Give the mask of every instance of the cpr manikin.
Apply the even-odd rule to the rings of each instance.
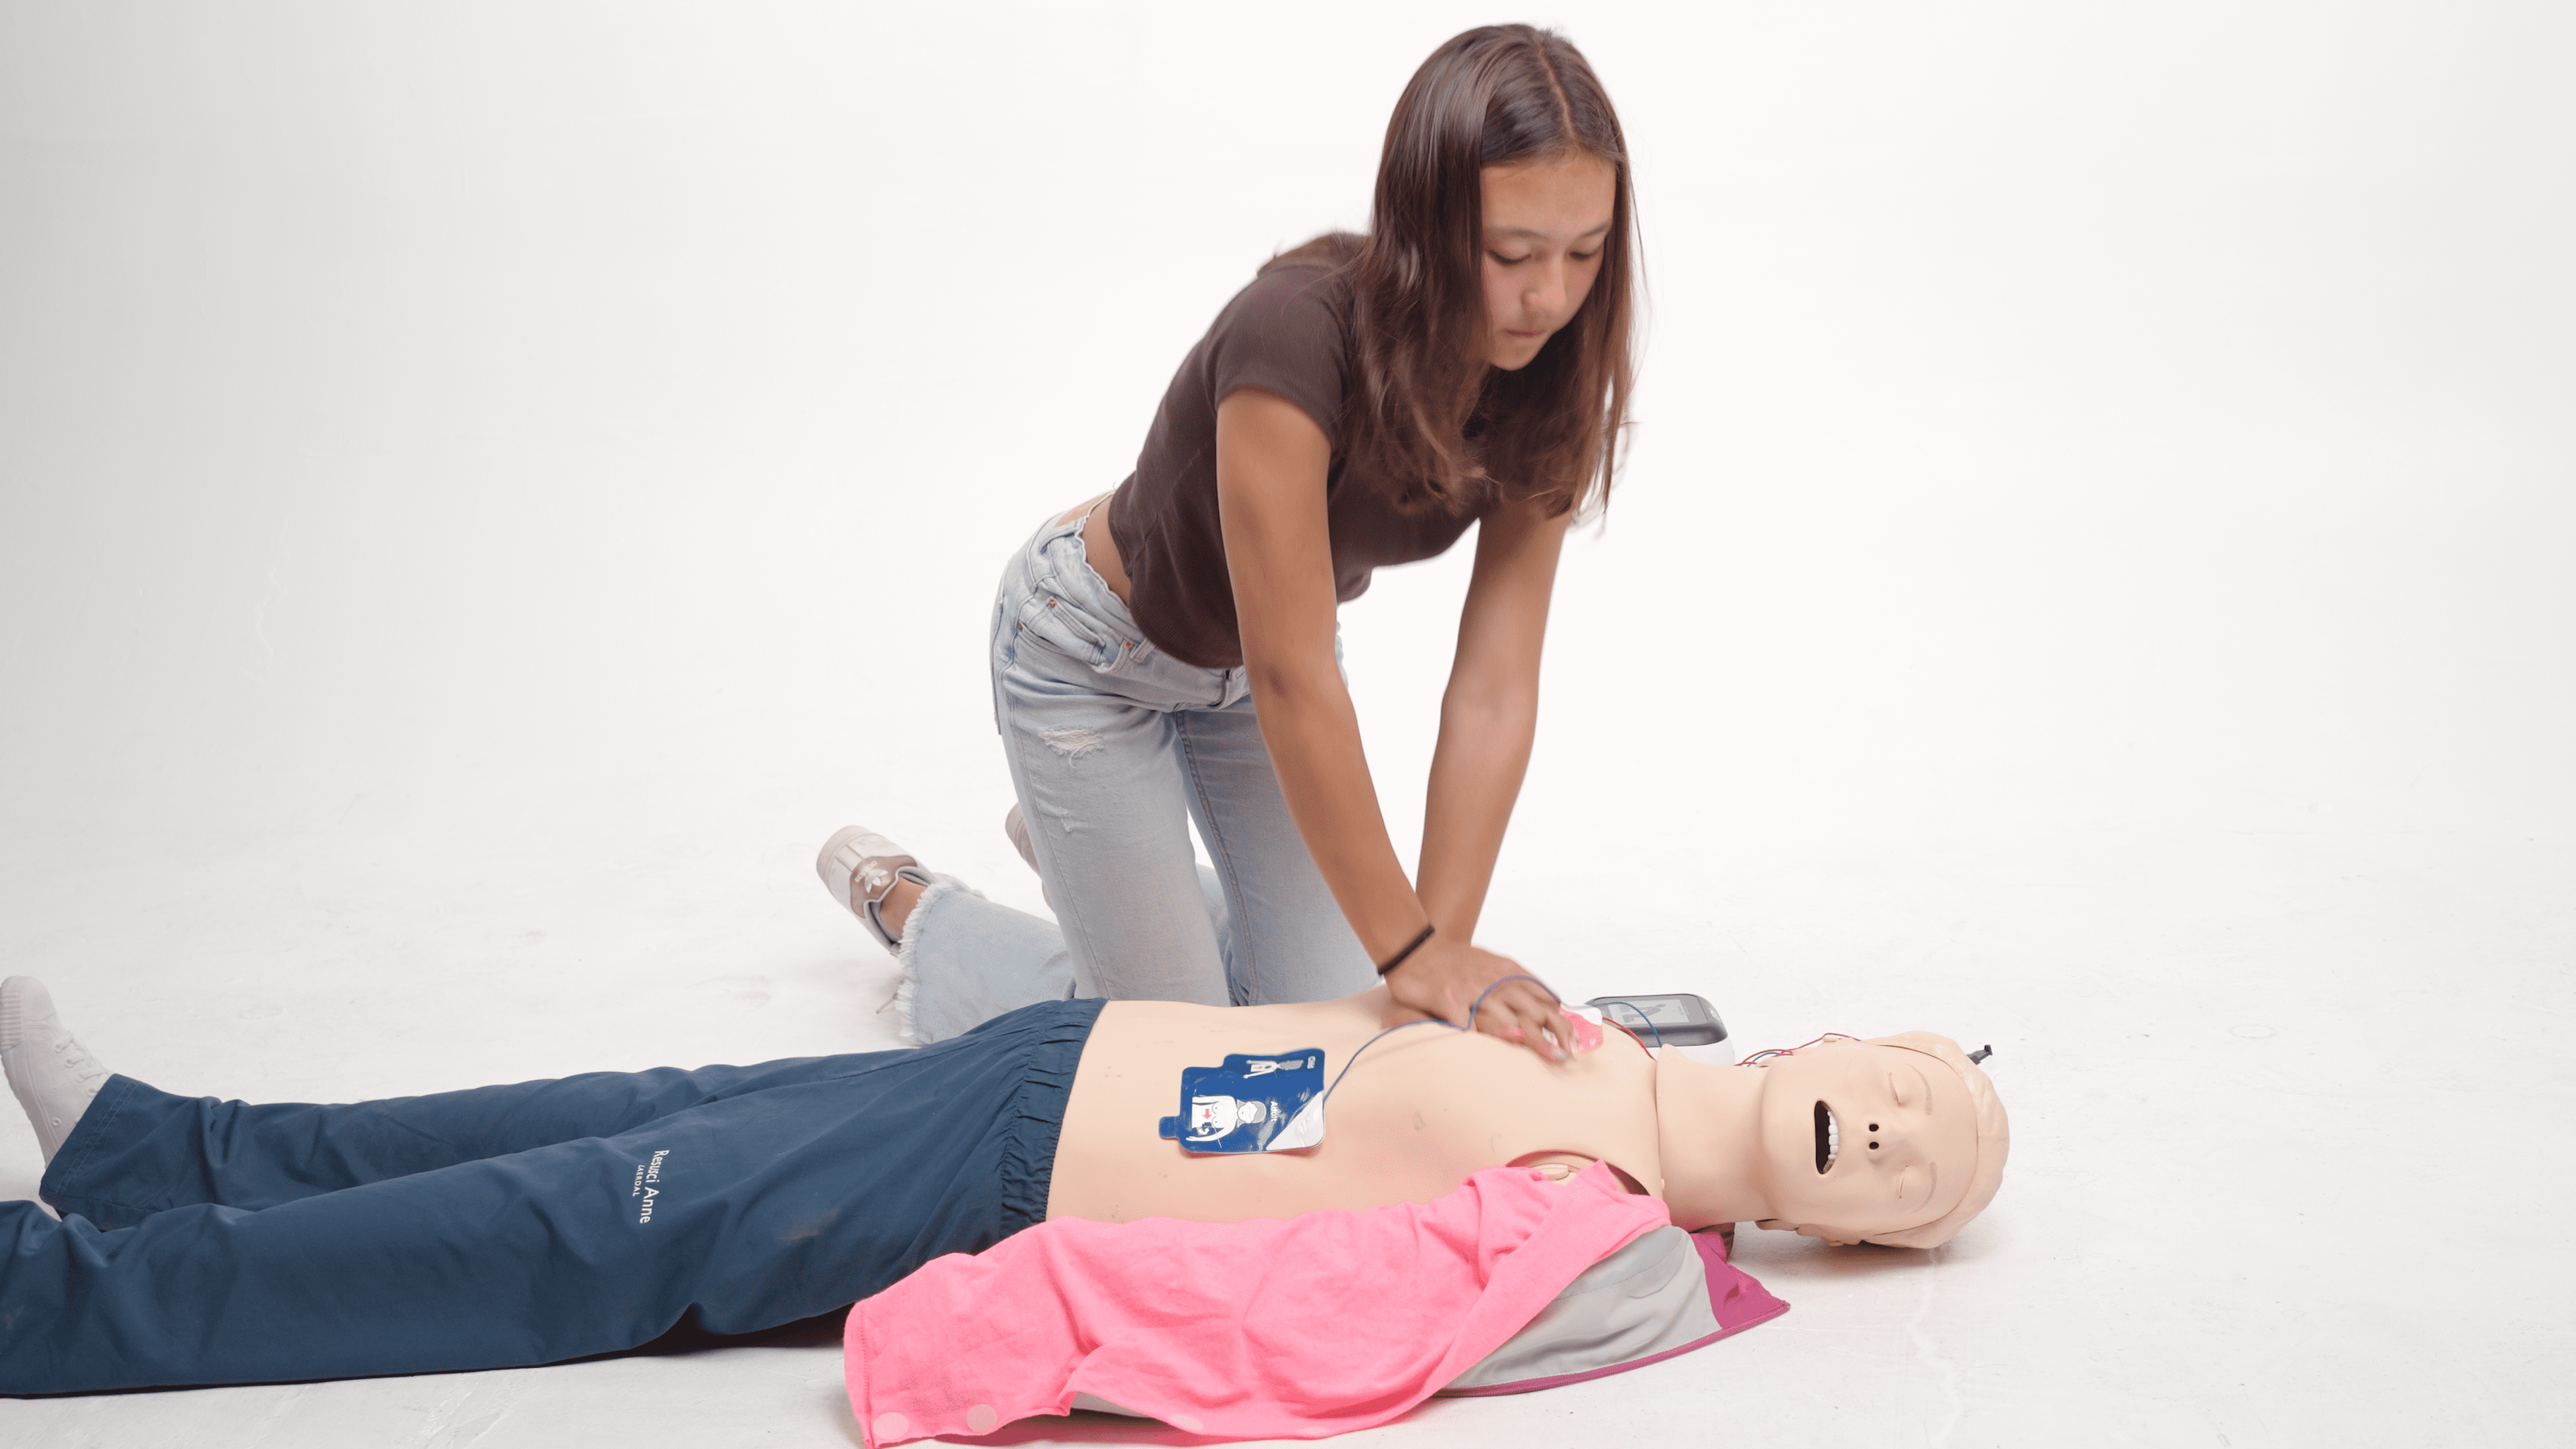
[[[1606,1162],[1635,1189],[1662,1199],[1683,1229],[1752,1220],[1833,1241],[1928,1247],[1946,1241],[1989,1202],[1999,1183],[2007,1148],[2006,1117],[1984,1072],[1947,1038],[1918,1032],[1864,1042],[1837,1036],[1745,1066],[1708,1065],[1671,1050],[1653,1054],[1615,1028],[1560,1065],[1486,1035],[1427,1027],[1389,1034],[1353,1059],[1388,1023],[1383,989],[1332,1002],[1235,1008],[1117,1001],[1104,1008],[1081,1060],[1058,1149],[1048,1214],[1115,1221],[1162,1215],[1218,1222],[1432,1199],[1481,1168],[1510,1164]],[[1291,1053],[1320,1047],[1330,1070],[1348,1069],[1323,1107],[1324,1137],[1309,1149],[1211,1157],[1155,1132],[1151,1124],[1174,1113],[1182,1071],[1236,1054]]]
[[[1752,1219],[1837,1241],[1937,1246],[1987,1204],[2004,1166],[2005,1118],[1983,1073],[1944,1038],[1830,1039],[1744,1068],[1703,1064],[1588,1025],[1564,1062],[1441,1023],[1393,1023],[1383,988],[1335,1002],[1243,1008],[1087,1000],[1032,1003],[929,1047],[734,1066],[599,1073],[373,1102],[265,1105],[172,1093],[96,1064],[61,1026],[39,982],[0,981],[0,1060],[50,1162],[41,1190],[62,1216],[0,1202],[0,1393],[48,1393],[445,1371],[543,1363],[639,1346],[684,1323],[717,1335],[752,1332],[858,1303],[901,1326],[865,1364],[873,1403],[912,1426],[876,1443],[945,1432],[928,1376],[1015,1367],[983,1348],[902,1359],[937,1337],[937,1321],[896,1301],[968,1270],[1016,1275],[954,1299],[945,1322],[970,1328],[1042,1261],[1081,1262],[1013,1312],[1005,1339],[1051,1313],[1080,1352],[1019,1365],[1017,1414],[1058,1411],[1086,1354],[1082,1313],[1139,1312],[1191,1354],[1232,1346],[1281,1386],[1248,1438],[1331,1422],[1312,1356],[1372,1344],[1342,1369],[1413,1376],[1343,1399],[1389,1415],[1431,1391],[1500,1392],[1469,1377],[1541,1326],[1594,1271],[1672,1280],[1627,1256],[1669,1250],[1707,1264],[1714,1237],[1682,1231]],[[1277,1289],[1284,1263],[1307,1275],[1300,1309],[1333,1308],[1326,1329],[1266,1344],[1225,1294]],[[1188,1123],[1204,1109],[1199,1137],[1255,1131],[1266,1150],[1213,1155]],[[1357,1333],[1359,1318],[1454,1301],[1460,1310]],[[970,1395],[940,1409],[968,1432],[999,1409]],[[1207,1239],[1289,1234],[1268,1259]],[[1192,1093],[1215,1067],[1242,1090]]]
[[[1993,1197],[2008,1146],[2005,1116],[1983,1072],[1948,1039],[1918,1032],[1864,1042],[1836,1035],[1735,1068],[1704,1064],[1576,1018],[1573,1060],[1555,1065],[1493,1037],[1428,1026],[1384,1028],[1376,993],[1335,1003],[1242,1009],[1120,1003],[1105,1012],[1082,1063],[1059,1151],[1050,1221],[975,1258],[946,1257],[851,1311],[843,1350],[852,1403],[873,1449],[1078,1406],[1140,1415],[1217,1437],[1314,1436],[1380,1424],[1430,1393],[1517,1392],[1659,1361],[1773,1317],[1787,1309],[1692,1228],[1749,1219],[1831,1240],[1932,1248],[1948,1240]],[[1507,1298],[1512,1274],[1461,1266],[1453,1245],[1500,1240],[1513,1268],[1544,1277],[1552,1303]],[[1239,1145],[1288,1113],[1311,1127],[1293,1151]],[[1322,1057],[1344,1064],[1335,1085],[1317,1094],[1284,1080]],[[1148,1146],[1134,1126],[1165,1102],[1179,1105]],[[1522,1327],[1505,1338],[1467,1326],[1500,1319]],[[1596,1345],[1633,1343],[1614,1363]]]

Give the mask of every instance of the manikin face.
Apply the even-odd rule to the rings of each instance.
[[[1486,327],[1486,360],[1494,367],[1514,371],[1530,363],[1551,334],[1571,320],[1596,280],[1614,216],[1615,174],[1610,165],[1587,155],[1569,155],[1524,165],[1485,168],[1482,173],[1483,241],[1482,273]]]
[[[1904,1048],[1831,1040],[1763,1065],[1762,1146],[1763,1185],[1778,1218],[1793,1224],[1840,1230],[1855,1239],[1877,1232],[1894,1232],[1939,1218],[1960,1202],[1970,1183],[1977,1154],[1976,1115],[1963,1083],[1940,1060]]]

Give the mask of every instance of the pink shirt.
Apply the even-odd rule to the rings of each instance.
[[[1562,1185],[1531,1169],[1488,1168],[1437,1201],[1222,1224],[1155,1218],[1124,1224],[1054,1218],[977,1255],[947,1254],[850,1311],[845,1331],[845,1371],[854,1411],[871,1447],[940,1434],[984,1434],[1023,1416],[1065,1413],[1079,1391],[1194,1433],[1230,1438],[1319,1437],[1377,1425],[1401,1415],[1504,1344],[1589,1266],[1669,1219],[1660,1200],[1626,1193],[1599,1162]]]

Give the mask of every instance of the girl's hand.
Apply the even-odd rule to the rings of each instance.
[[[1575,1034],[1550,991],[1533,980],[1497,980],[1526,974],[1519,964],[1501,954],[1434,936],[1384,978],[1396,1004],[1467,1027],[1470,1007],[1475,1007],[1474,1029],[1530,1048],[1548,1062],[1569,1061]]]

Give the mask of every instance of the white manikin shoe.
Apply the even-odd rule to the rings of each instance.
[[[44,1159],[50,1163],[108,1077],[108,1071],[76,1041],[62,1025],[46,987],[33,977],[17,976],[0,983],[0,1068],[37,1134]]]
[[[890,954],[899,952],[901,938],[886,929],[879,913],[882,901],[897,879],[907,879],[927,888],[935,879],[919,867],[917,861],[893,842],[861,826],[849,826],[829,837],[817,858],[817,871],[833,897],[851,911]]]

